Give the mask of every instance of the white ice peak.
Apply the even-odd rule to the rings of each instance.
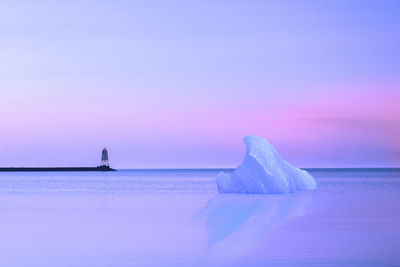
[[[220,193],[266,194],[275,194],[292,193],[298,191],[316,189],[317,185],[313,177],[308,172],[295,167],[283,160],[279,154],[274,148],[266,139],[252,135],[244,137],[244,141],[247,149],[244,161],[236,168],[232,174],[221,172],[217,177],[217,185]]]

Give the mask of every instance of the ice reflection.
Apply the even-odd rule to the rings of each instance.
[[[241,195],[227,194],[219,195],[209,201],[207,205],[197,214],[197,218],[206,221],[206,228],[209,235],[207,245],[207,254],[210,256],[226,257],[228,253],[234,257],[238,257],[243,253],[255,246],[267,237],[269,233],[287,221],[298,216],[303,216],[309,212],[309,207],[313,197],[313,192],[303,192],[298,194],[288,195]]]

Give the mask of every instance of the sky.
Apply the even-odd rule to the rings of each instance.
[[[202,168],[235,167],[242,161],[245,151],[243,136],[251,134],[267,138],[286,160],[300,167],[400,167],[400,1],[281,1],[241,0],[199,1],[57,0],[0,0],[0,166],[94,166],[99,165],[102,147],[108,147],[112,167],[118,168]]]

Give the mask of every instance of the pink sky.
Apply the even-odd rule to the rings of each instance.
[[[64,95],[64,105],[54,101],[53,96],[23,96],[1,107],[1,120],[8,126],[1,132],[3,143],[1,160],[9,165],[18,165],[22,163],[30,165],[40,165],[97,164],[100,149],[104,146],[109,147],[112,163],[118,167],[230,167],[240,162],[244,154],[243,135],[254,134],[267,138],[282,154],[288,160],[302,167],[333,167],[340,166],[349,167],[396,166],[400,158],[400,122],[399,94],[396,87],[380,92],[378,87],[361,85],[355,89],[337,93],[335,88],[330,88],[317,94],[299,99],[269,100],[265,99],[237,100],[231,102],[221,99],[208,102],[200,98],[172,99],[165,101],[158,99],[142,99],[138,101],[132,98],[120,97],[103,102],[104,96],[89,95],[85,96],[78,93]]]
[[[400,100],[400,31],[400,21],[396,2],[388,1],[379,5],[370,3],[339,1],[324,4],[312,1],[305,3],[232,1],[228,4],[205,1],[196,5],[183,1],[148,3],[121,1],[110,2],[104,1],[60,1],[56,4],[43,0],[34,5],[27,2],[5,2],[0,4],[0,26],[3,30],[0,40],[0,119],[2,126],[0,133],[0,166],[42,166],[97,165],[102,147],[109,147],[112,166],[119,168],[233,167],[240,163],[244,154],[243,136],[253,134],[267,138],[287,160],[301,167],[381,167],[400,166],[400,112],[398,104]]]

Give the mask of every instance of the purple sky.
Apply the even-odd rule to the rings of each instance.
[[[112,166],[119,168],[188,167],[232,167],[240,163],[244,154],[243,135],[254,134],[267,138],[287,160],[301,167],[367,167],[400,166],[400,5],[398,1],[190,1],[136,1],[68,0],[8,1],[0,2],[0,166],[42,166],[95,165],[99,163],[101,150],[105,145],[109,150]]]

